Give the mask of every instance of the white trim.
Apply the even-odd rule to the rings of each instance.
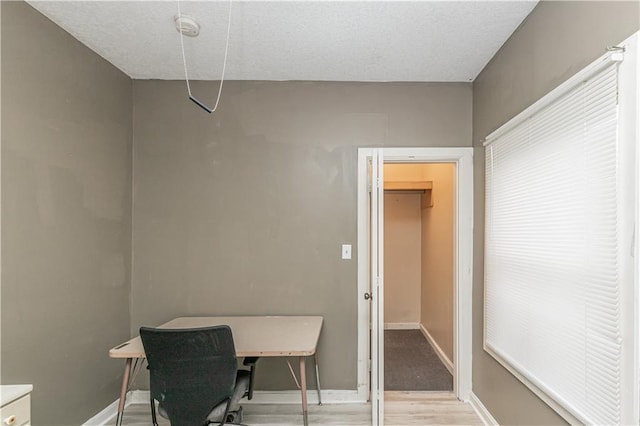
[[[499,424],[491,414],[489,411],[479,398],[472,392],[470,396],[469,402],[471,406],[480,418],[485,426],[499,426]]]
[[[527,377],[522,374],[515,368],[505,360],[503,356],[495,352],[490,346],[483,342],[483,349],[515,377],[519,380],[530,390],[568,422],[573,425],[584,424],[584,422],[580,420],[568,410],[553,398],[546,392],[541,389]]]
[[[82,426],[103,426],[107,425],[116,417],[119,400],[116,400],[110,404],[102,410],[92,417],[85,422]],[[128,392],[125,408],[133,403],[132,400],[132,392]]]
[[[636,336],[640,336],[640,269],[638,231],[640,224],[640,121],[639,117],[640,111],[640,30],[620,44],[625,47],[625,62],[619,67],[619,81],[620,87],[618,93],[619,116],[618,120],[620,141],[633,141],[629,144],[621,144],[620,146],[630,150],[619,153],[626,163],[627,170],[636,173],[626,179],[635,184],[635,189],[631,189],[635,198],[634,210],[626,220],[635,224],[631,235],[625,236],[621,246],[629,246],[634,268],[631,279],[634,284],[633,288],[628,288],[623,296],[626,301],[624,307],[630,320],[626,327],[626,335],[631,336],[633,348],[629,361],[631,374],[625,377],[622,392],[626,395],[631,395],[630,400],[631,422],[640,425],[640,339]]]
[[[301,404],[301,394],[299,390],[285,390],[281,391],[254,391],[252,400],[243,399],[240,401],[241,405],[262,404]],[[367,401],[359,398],[357,390],[321,390],[322,404],[342,404],[367,403]],[[137,390],[132,392],[132,396],[126,400],[131,404],[149,403],[150,396],[148,390]],[[308,405],[318,404],[317,393],[315,389],[307,389]]]
[[[297,390],[290,390],[288,391],[255,391],[252,400],[242,400],[241,403],[246,405],[253,404],[301,404],[301,393]],[[357,390],[321,390],[322,404],[336,404],[359,403],[367,404],[367,400],[359,397]],[[318,403],[317,392],[315,389],[308,389],[307,393],[308,403],[312,405]]]
[[[416,330],[420,328],[420,324],[416,322],[417,323],[385,323],[384,325],[384,329],[387,330]]]
[[[357,231],[357,268],[358,272],[357,291],[358,308],[357,315],[358,338],[357,349],[358,356],[357,361],[357,390],[360,398],[369,399],[370,374],[369,355],[370,342],[369,323],[369,302],[364,299],[364,294],[368,292],[369,261],[368,238],[368,220],[366,207],[368,203],[368,182],[367,157],[371,155],[371,149],[358,149],[357,204],[358,208]]]
[[[442,349],[424,326],[423,324],[420,324],[420,330],[434,350],[436,354],[450,373],[454,376],[454,367],[453,363],[447,356]]]
[[[382,426],[384,422],[384,291],[384,165],[384,156],[383,149],[377,148],[372,150],[371,175],[367,183],[371,185],[370,195],[369,222],[369,244],[368,248],[369,256],[369,291],[371,295],[369,306],[371,331],[370,357],[371,361],[370,375],[371,379],[370,391],[371,409],[371,422],[373,426]]]
[[[503,135],[562,96],[582,82],[588,79],[613,62],[621,62],[624,58],[623,52],[607,52],[595,61],[558,86],[543,97],[515,116],[496,130],[487,136],[483,144],[485,146],[489,145],[492,141]]]
[[[454,392],[459,401],[468,402],[471,391],[472,369],[472,278],[473,256],[473,148],[382,148],[385,162],[425,163],[449,162],[456,163],[456,194],[455,247],[456,267],[455,271],[454,320]],[[363,296],[368,287],[367,177],[367,158],[372,156],[373,148],[358,148],[358,190],[357,194],[358,212],[357,226],[358,230],[357,242],[358,246],[358,364],[357,373],[358,393],[368,399],[369,385],[369,330],[368,303]]]

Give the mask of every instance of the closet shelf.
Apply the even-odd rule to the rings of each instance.
[[[431,181],[384,181],[384,190],[420,190],[422,191],[431,190],[433,186]]]
[[[421,198],[421,209],[433,208],[433,199],[432,197],[433,181],[384,181],[384,191],[409,191],[422,193]]]

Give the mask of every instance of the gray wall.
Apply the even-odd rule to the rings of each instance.
[[[483,402],[500,424],[524,424],[539,425],[564,424],[563,420],[483,350],[483,248],[484,198],[484,151],[481,143],[485,136],[605,52],[606,47],[620,42],[640,28],[639,2],[567,2],[543,1],[538,5],[477,78],[473,88],[473,126],[475,189],[475,219],[473,331],[473,391]]]
[[[156,325],[179,315],[268,314],[318,314],[326,318],[319,346],[324,389],[356,389],[357,332],[356,252],[350,261],[340,260],[340,243],[356,244],[356,190],[357,146],[471,146],[471,84],[433,84],[278,82],[226,82],[218,112],[210,116],[187,100],[184,82],[135,80],[134,85],[134,183],[132,307],[132,334],[142,325]],[[258,388],[295,388],[282,361],[264,362],[258,372]],[[194,95],[211,102],[217,92],[218,82],[192,84]]]
[[[129,337],[132,110],[132,84],[129,78],[23,2],[2,2],[2,165],[2,303],[1,307],[2,357],[1,384],[33,383],[32,424],[61,425],[80,424],[117,398],[123,363],[108,359],[108,349]]]
[[[210,117],[187,102],[183,82],[135,81],[132,101],[131,80],[23,3],[2,2],[2,384],[30,382],[35,384],[33,407],[34,424],[79,424],[112,401],[117,394],[122,364],[106,358],[108,348],[136,333],[141,324],[155,325],[178,315],[217,314],[320,314],[327,318],[320,345],[324,388],[354,389],[356,384],[356,262],[339,260],[340,243],[356,243],[356,155],[358,146],[470,146],[472,139],[476,148],[476,219],[474,279],[474,391],[502,424],[559,424],[563,421],[482,350],[483,152],[480,141],[490,132],[618,42],[639,28],[637,2],[542,2],[473,84],[473,139],[470,84],[376,84],[289,82],[226,82],[219,112]],[[260,368],[260,388],[293,388],[281,363],[274,363],[274,369]],[[133,170],[135,199],[133,218],[134,267],[130,286],[131,188]],[[192,88],[199,97],[212,100],[218,83],[195,83]],[[136,139],[133,168],[131,164],[132,126]]]

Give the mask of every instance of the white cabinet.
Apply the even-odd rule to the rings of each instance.
[[[30,396],[32,389],[32,385],[4,385],[0,387],[0,397],[1,401],[0,412],[0,426],[21,426],[30,425]]]

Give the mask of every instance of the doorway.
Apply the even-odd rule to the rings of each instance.
[[[359,148],[358,153],[358,394],[360,399],[370,400],[372,404],[372,424],[381,426],[384,422],[384,305],[383,252],[381,248],[384,244],[383,208],[384,200],[383,182],[384,178],[383,164],[388,163],[453,163],[455,167],[455,183],[454,196],[455,202],[453,251],[454,257],[453,334],[453,392],[458,399],[465,402],[469,400],[471,389],[471,294],[473,213],[473,171],[472,148]]]
[[[453,391],[453,333],[454,261],[453,245],[454,235],[454,213],[455,163],[384,163],[384,391]]]

